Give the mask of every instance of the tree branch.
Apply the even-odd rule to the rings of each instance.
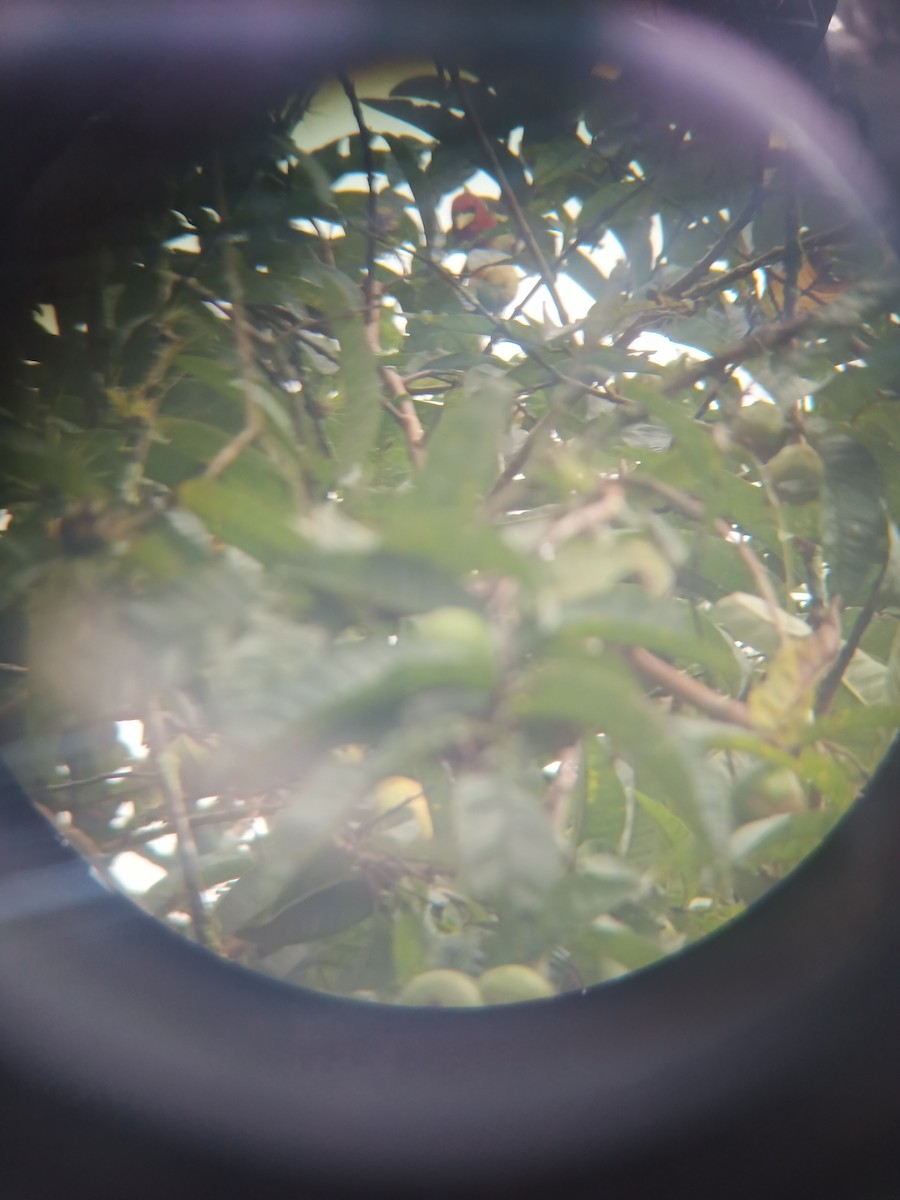
[[[170,816],[170,822],[176,834],[178,854],[187,894],[189,910],[196,940],[206,948],[213,948],[207,916],[202,896],[203,889],[196,844],[179,777],[179,772],[166,738],[164,716],[157,702],[153,702],[144,720],[147,739],[157,767],[161,788]]]
[[[626,647],[622,649],[623,655],[639,673],[652,683],[663,688],[668,694],[689,704],[712,719],[749,728],[754,728],[747,705],[739,700],[724,696],[642,647]]]
[[[692,300],[701,299],[712,292],[727,288],[757,271],[777,262],[783,261],[787,248],[783,245],[771,248],[735,268],[691,289],[685,298]],[[800,241],[804,251],[830,245],[839,241],[850,227],[845,223],[828,231],[809,235]]]
[[[582,245],[586,244],[601,227],[608,225],[609,220],[644,190],[650,186],[649,180],[644,179],[639,181],[633,189],[613,203],[583,229],[579,229],[576,234],[553,261],[552,269],[555,275],[565,263],[572,253]],[[507,318],[512,320],[521,313],[543,284],[541,277]]]
[[[735,541],[733,528],[723,518],[714,518],[712,524],[715,531],[729,544],[733,546],[753,579],[760,595],[765,601],[772,617],[774,628],[779,632],[779,638],[783,639],[782,611],[771,585],[770,577],[759,561],[748,543],[741,538]],[[694,521],[702,521],[707,517],[705,506],[694,497],[664,482],[645,475],[622,473],[620,483],[627,487],[634,487],[657,494],[676,510]]]
[[[845,673],[858,648],[863,637],[877,610],[878,598],[887,565],[883,564],[866,602],[859,612],[850,635],[844,643],[834,664],[819,687],[815,705],[815,714],[818,718],[828,711]]]
[[[703,379],[777,348],[811,327],[817,314],[802,314],[785,321],[761,326],[745,337],[719,353],[696,363],[680,372],[666,384],[663,390],[666,395],[674,395],[685,387],[692,386]]]
[[[711,249],[692,267],[676,281],[663,289],[666,295],[676,298],[680,298],[705,276],[714,263],[721,258],[723,253],[752,219],[762,203],[766,193],[765,188],[758,186],[738,215],[726,228]]]
[[[419,420],[414,401],[408,392],[402,377],[394,367],[379,363],[378,367],[383,383],[396,400],[395,404],[384,401],[385,406],[400,424],[404,433],[410,462],[415,469],[421,469],[424,459],[423,447],[424,439],[424,430]],[[377,360],[381,352],[379,333],[379,312],[377,304],[365,314],[365,336],[373,357]]]

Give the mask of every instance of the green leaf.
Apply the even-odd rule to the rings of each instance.
[[[779,648],[782,636],[800,638],[808,636],[812,630],[807,622],[779,608],[774,608],[761,597],[752,594],[737,592],[723,598],[714,605],[712,611],[713,618],[736,640],[768,656],[773,656]]]
[[[471,604],[470,596],[449,573],[415,555],[386,550],[377,550],[369,553],[335,553],[308,551],[290,564],[285,577],[326,596],[354,606],[359,612],[383,615],[409,615],[448,605],[465,607]]]
[[[384,135],[386,140],[413,194],[423,225],[426,241],[430,245],[434,240],[437,229],[434,210],[437,197],[428,175],[419,166],[418,158],[422,149],[421,143],[409,139]]]
[[[58,430],[48,430],[42,438],[20,431],[5,431],[3,435],[3,453],[0,471],[1,505],[26,496],[32,496],[40,489],[51,490],[68,501],[106,498],[127,462],[120,438],[111,430],[71,430],[64,432]]]
[[[400,986],[413,976],[422,972],[430,965],[425,946],[424,927],[422,915],[404,906],[395,913],[392,924],[392,950],[395,981]]]
[[[624,923],[609,916],[600,916],[591,923],[591,939],[605,955],[631,970],[641,969],[663,957],[663,950],[653,941],[637,933]]]
[[[782,636],[795,641],[811,636],[812,627],[800,618],[770,605],[761,597],[746,593],[734,593],[717,601],[712,610],[713,618],[736,640],[773,659],[778,655]],[[859,702],[869,705],[883,705],[887,700],[886,685],[887,667],[859,648],[854,654],[842,677],[842,688],[850,692]],[[795,729],[796,736],[802,736],[802,730]]]
[[[154,439],[145,468],[145,475],[169,486],[176,486],[185,480],[198,475],[199,467],[208,465],[232,439],[236,432],[190,418],[178,417],[163,417],[158,420],[154,428]],[[256,446],[247,446],[222,474],[222,479],[235,488],[250,493],[258,501],[271,506],[273,519],[276,512],[286,513],[289,505],[289,492],[284,480],[269,459]]]
[[[270,564],[281,558],[298,552],[304,543],[288,526],[283,513],[273,512],[272,507],[252,493],[229,484],[225,479],[187,479],[180,487],[178,495],[181,506],[199,517],[212,534],[228,544],[238,547],[264,563]]]
[[[636,585],[622,585],[605,595],[595,595],[588,601],[565,606],[553,622],[552,643],[574,647],[589,637],[601,637],[621,645],[642,646],[659,654],[675,657],[687,663],[701,663],[732,687],[741,685],[740,671],[732,648],[715,628],[685,603],[669,600],[656,600]]]
[[[240,383],[234,363],[217,358],[209,358],[193,354],[180,354],[174,360],[173,366],[180,369],[192,378],[206,385],[228,401],[235,401],[239,396]]]
[[[900,702],[887,705],[882,704],[864,708],[844,709],[832,712],[817,719],[805,733],[803,740],[812,743],[825,739],[847,741],[849,736],[858,731],[885,731],[893,734],[900,726]]]
[[[861,650],[857,650],[843,673],[841,681],[842,687],[848,691],[861,703],[868,706],[884,706],[890,699],[888,688],[888,672],[889,668]]]
[[[307,897],[325,892],[334,885],[354,878],[354,865],[350,855],[331,841],[336,829],[344,819],[359,787],[359,772],[333,766],[317,773],[303,792],[290,799],[285,809],[272,819],[269,835],[254,844],[254,857],[231,886],[219,899],[215,909],[216,920],[223,936],[244,935],[247,930],[263,928],[279,913]]]
[[[218,765],[222,786],[233,774],[246,786],[262,786],[262,780],[279,778],[286,772],[296,772],[313,748],[375,740],[387,734],[411,700],[422,706],[422,721],[427,720],[429,694],[455,694],[457,714],[482,713],[495,683],[494,664],[486,651],[451,639],[419,638],[409,634],[394,645],[380,639],[350,642],[294,662],[279,655],[259,683],[249,678],[239,657],[232,665],[225,661],[211,674],[217,713],[225,742]],[[455,728],[447,723],[442,735],[452,742]]]
[[[341,432],[337,449],[337,465],[339,477],[345,477],[356,468],[361,468],[375,441],[382,414],[381,382],[375,358],[367,338],[362,311],[363,297],[360,287],[340,271],[325,266],[312,264],[304,269],[305,300],[325,312],[332,332],[340,344],[341,352],[338,377],[342,403],[341,414]]]
[[[730,847],[732,865],[752,867],[768,863],[791,867],[818,846],[836,821],[838,814],[827,809],[814,812],[778,814],[741,826],[732,835]]]
[[[473,895],[483,901],[505,901],[517,910],[534,910],[559,873],[560,861],[549,820],[535,794],[504,774],[466,773],[457,780],[453,796],[456,844],[462,873]]]
[[[673,849],[682,850],[694,843],[694,835],[688,827],[669,807],[640,791],[636,791],[635,798],[647,814],[652,818],[662,831]]]
[[[588,923],[601,914],[612,912],[628,902],[638,901],[645,889],[639,872],[625,861],[611,854],[593,853],[579,856],[575,871],[568,874],[556,884],[545,902],[547,926],[552,928],[557,939],[568,940],[582,931]]]
[[[832,595],[841,596],[845,604],[866,603],[886,566],[888,550],[888,525],[882,483],[872,456],[854,439],[833,430],[811,439],[825,466],[825,491],[823,507],[823,550],[829,566],[829,590]]]
[[[582,738],[582,755],[572,805],[572,818],[575,844],[591,842],[613,852],[619,847],[627,819],[625,790],[603,739],[595,735],[587,735]]]
[[[293,945],[330,937],[353,927],[373,914],[375,902],[373,886],[364,878],[353,878],[336,882],[308,894],[284,908],[265,924],[246,928],[238,933],[255,944],[260,954],[267,955],[286,945]]]
[[[670,724],[639,691],[629,671],[622,665],[605,658],[592,660],[584,657],[577,661],[546,660],[524,672],[513,709],[527,726],[547,723],[564,729],[572,723],[586,732],[604,731],[615,748],[634,766],[639,786],[648,794],[669,804],[704,840],[715,846],[721,839],[720,823],[703,810],[690,765]]]
[[[512,413],[515,393],[503,376],[491,368],[476,368],[467,373],[463,387],[451,393],[443,408],[440,421],[429,442],[426,466],[418,485],[418,496],[423,507],[455,514],[460,522],[466,521],[473,507],[483,499],[500,470],[499,457],[501,445]]]
[[[243,854],[232,852],[203,854],[198,857],[197,864],[199,878],[203,888],[210,888],[230,880],[235,880],[254,865],[250,853]],[[156,883],[141,896],[141,905],[157,916],[164,916],[180,903],[184,903],[187,892],[182,872],[174,865],[167,875]]]

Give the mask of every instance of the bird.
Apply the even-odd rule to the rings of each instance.
[[[506,230],[482,198],[465,189],[455,197],[451,206],[451,244],[466,249],[467,255],[462,274],[467,286],[481,306],[494,314],[502,312],[515,298],[518,293],[522,276],[514,261],[517,241],[513,233]]]

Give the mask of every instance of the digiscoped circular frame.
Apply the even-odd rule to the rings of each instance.
[[[862,798],[818,853],[737,922],[683,954],[611,985],[519,1006],[465,1011],[402,1009],[325,997],[250,974],[189,945],[104,888],[35,811],[8,768],[0,777],[0,1182],[6,1195],[27,1200],[81,1193],[97,1197],[433,1197],[617,1197],[876,1197],[900,1191],[900,1021],[900,888],[900,748],[895,747]],[[171,90],[142,117],[158,136],[202,136],[206,121],[226,121],[274,96],[293,73],[424,51],[472,52],[475,9],[361,4],[125,6],[113,13],[87,9],[74,20],[54,5],[11,8],[1,57],[16,77],[7,92],[45,86],[55,63],[59,111],[65,111],[67,81],[81,89],[92,69],[113,79],[138,60],[157,63]],[[574,8],[568,25],[525,3],[516,18],[505,5],[480,15],[478,54],[618,54],[642,72],[648,86],[690,87],[756,128],[777,116],[796,154],[858,216],[876,226],[889,220],[889,200],[861,149],[792,73],[706,26],[679,19],[660,30],[607,5]],[[187,105],[198,127],[175,133]]]

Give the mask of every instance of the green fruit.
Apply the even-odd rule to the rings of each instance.
[[[490,629],[484,618],[470,609],[457,606],[445,606],[426,613],[414,619],[414,627],[421,638],[433,642],[451,646],[472,655],[489,655],[491,651]]]
[[[380,816],[378,828],[381,832],[394,831],[400,826],[410,825],[414,827],[413,837],[427,840],[433,837],[433,826],[427,798],[419,781],[405,776],[388,776],[381,780],[375,788],[374,797],[376,811]]]
[[[755,454],[761,461],[766,462],[771,458],[784,446],[788,433],[787,422],[779,406],[765,402],[757,402],[741,408],[735,416],[732,426],[732,431],[735,439]]]
[[[793,443],[783,447],[768,464],[769,479],[779,499],[785,503],[799,505],[812,502],[820,497],[824,474],[824,466],[818,453],[808,443]]]
[[[408,981],[398,996],[398,1003],[413,1006],[446,1007],[465,1007],[480,1006],[482,1002],[481,992],[475,982],[470,976],[457,971],[446,969],[436,969],[419,974]]]
[[[485,971],[478,980],[479,989],[486,1004],[505,1004],[545,998],[555,995],[554,989],[546,979],[531,967],[519,964],[505,964]]]
[[[736,804],[739,817],[743,820],[754,820],[782,813],[793,813],[805,811],[807,807],[806,789],[797,774],[788,768],[774,768],[752,777],[736,796]]]
[[[460,606],[447,606],[432,610],[413,619],[411,625],[416,637],[422,642],[427,643],[429,651],[443,661],[444,686],[491,687],[494,681],[495,667],[495,653],[490,626],[486,620],[476,612]]]

